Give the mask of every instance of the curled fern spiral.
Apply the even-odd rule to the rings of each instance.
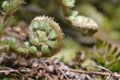
[[[62,45],[63,35],[62,31],[57,23],[55,21],[54,22],[52,18],[49,18],[44,16],[40,16],[35,18],[31,21],[31,23],[29,27],[29,38],[31,45],[36,46],[38,50],[42,53],[42,55],[46,57],[46,56],[50,56],[54,54],[59,51]]]
[[[12,52],[17,53],[21,55],[29,56],[40,57],[49,57],[55,54],[61,49],[63,40],[63,34],[61,29],[59,25],[51,18],[44,16],[37,16],[39,17],[35,17],[31,22],[29,26],[29,41],[23,42],[19,47],[16,43],[16,40],[15,39],[11,37],[7,38],[4,40],[0,40],[0,52]]]

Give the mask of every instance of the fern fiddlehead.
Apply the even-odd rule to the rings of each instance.
[[[32,20],[30,25],[29,28],[29,41],[22,44],[20,46],[16,45],[16,41],[12,38],[10,38],[6,40],[1,40],[0,48],[0,52],[11,52],[18,53],[22,55],[29,56],[42,57],[46,57],[51,56],[59,51],[62,45],[63,35],[63,34],[58,24],[51,18],[50,18],[43,16],[39,16],[41,17],[37,17]],[[79,16],[77,11],[71,9],[74,7],[75,0],[61,0],[63,7],[68,7],[66,8],[68,9],[64,8],[66,19],[72,26],[72,28],[81,33],[84,35],[88,35],[91,36],[96,32],[98,28],[96,23],[93,20],[83,16]]]
[[[75,4],[75,0],[61,0],[59,1],[61,6],[62,7],[65,18],[66,21],[70,24],[72,24],[70,26],[75,30],[79,32],[84,36],[93,36],[98,30],[98,26],[96,22],[90,18],[77,14],[80,13],[78,11],[73,9]]]
[[[37,17],[34,19],[32,21],[29,28],[29,35],[30,43],[38,48],[43,54],[43,56],[48,56],[53,55],[48,53],[53,53],[53,54],[57,52],[61,47],[63,36],[62,32],[58,24],[54,21],[53,20],[52,18],[48,18],[48,17],[43,16],[41,17]]]
[[[7,52],[9,51],[21,54],[22,55],[28,56],[43,57],[47,57],[51,56],[59,51],[62,46],[63,35],[62,30],[61,30],[59,25],[51,18],[49,18],[44,16],[40,16],[35,18],[31,21],[31,23],[29,27],[29,41],[25,42],[22,43],[24,44],[19,45],[21,46],[16,45],[16,40],[13,38],[8,38],[4,40],[1,40],[0,43],[0,52]]]

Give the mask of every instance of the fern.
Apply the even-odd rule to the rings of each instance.
[[[94,49],[96,51],[93,51],[94,56],[93,57],[98,63],[107,68],[111,70],[112,71],[120,71],[120,67],[119,69],[120,65],[120,55],[119,48],[120,50],[119,46],[117,46],[113,44],[109,43],[106,41],[100,40],[102,39],[97,39],[97,43]]]

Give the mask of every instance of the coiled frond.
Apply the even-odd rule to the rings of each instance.
[[[29,28],[29,41],[25,42],[23,42],[19,47],[16,43],[16,40],[15,39],[11,37],[3,40],[0,40],[0,52],[9,52],[7,51],[11,52],[18,53],[22,55],[28,56],[43,57],[47,57],[51,56],[55,54],[59,51],[62,46],[63,39],[63,35],[62,30],[61,30],[59,25],[51,18],[43,16],[41,16],[34,18],[31,22]]]
[[[62,45],[63,34],[58,24],[54,21],[52,20],[54,19],[43,16],[39,16],[41,17],[37,17],[33,19],[29,27],[29,38],[31,45],[36,46],[39,51],[40,49],[40,53],[41,52],[43,56],[50,56],[55,53],[58,52]]]
[[[73,10],[73,8],[75,4],[75,0],[60,0],[61,7],[62,7],[65,18],[66,21],[70,24],[72,24],[70,26],[74,29],[80,33],[84,36],[93,36],[98,30],[98,26],[96,22],[90,18],[79,15],[77,10]]]

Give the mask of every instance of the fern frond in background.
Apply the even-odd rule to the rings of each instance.
[[[24,2],[24,0],[12,0],[8,1],[5,1],[3,2],[1,7],[3,8],[3,11],[1,11],[1,15],[2,15],[0,18],[0,35],[1,35],[5,28],[6,27],[11,27],[11,24],[13,19],[13,15]]]
[[[120,68],[120,46],[119,45],[115,45],[111,43],[104,41],[100,39],[99,40],[98,38],[97,43],[94,50],[93,51],[93,55],[94,55],[93,59],[94,59],[101,65],[111,70],[112,71],[118,71],[119,73],[120,69],[119,66]]]
[[[98,66],[96,65],[103,66],[105,68],[114,72],[120,72],[120,46],[113,43],[113,44],[104,40],[98,38],[96,44],[93,48],[87,48],[81,49],[83,50],[79,52],[81,53],[77,53],[75,58],[74,58],[72,62],[73,62],[72,67],[78,68],[82,67],[87,69],[89,70],[94,69],[92,70],[96,70],[95,65]]]

